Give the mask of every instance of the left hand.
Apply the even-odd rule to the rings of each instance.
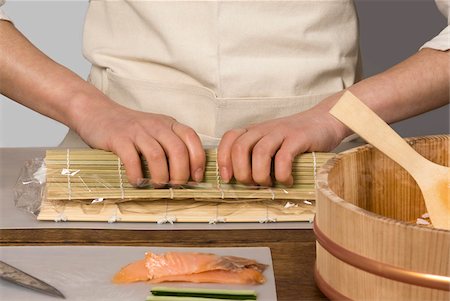
[[[275,180],[287,186],[292,186],[293,182],[292,171],[292,164],[295,157],[303,152],[322,151],[329,151],[335,148],[347,134],[347,128],[328,113],[328,106],[318,106],[307,111],[286,117],[271,120],[242,129],[232,129],[224,134],[218,148],[218,162],[220,174],[223,181],[227,182],[234,176],[236,180],[244,184],[253,185],[272,186],[272,179],[270,174],[273,158],[274,164]]]

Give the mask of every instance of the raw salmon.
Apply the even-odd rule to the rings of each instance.
[[[254,260],[235,256],[219,256],[214,254],[204,253],[182,252],[169,252],[161,254],[155,254],[150,252],[145,254],[145,259],[134,262],[121,269],[113,278],[113,282],[118,283],[127,283],[139,281],[148,281],[152,283],[156,283],[173,281],[180,282],[213,283],[256,284],[264,283],[265,279],[262,273],[267,266]]]

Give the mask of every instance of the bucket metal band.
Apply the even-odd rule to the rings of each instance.
[[[385,278],[418,286],[445,291],[450,291],[450,277],[412,271],[374,260],[356,253],[345,248],[336,243],[325,235],[318,226],[316,218],[314,221],[314,231],[318,243],[331,254],[342,261],[359,269]]]
[[[316,284],[325,296],[329,299],[333,301],[333,300],[340,301],[352,301],[352,299],[350,299],[339,292],[326,282],[322,277],[316,266],[315,265],[314,272],[314,279]]]

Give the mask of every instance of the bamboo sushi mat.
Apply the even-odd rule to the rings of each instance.
[[[207,160],[204,180],[200,183],[190,182],[182,186],[156,189],[151,187],[135,188],[128,182],[125,170],[119,158],[112,153],[98,150],[47,150],[45,160],[46,181],[38,220],[72,221],[139,222],[173,223],[178,222],[204,222],[209,223],[232,222],[285,222],[312,221],[315,211],[315,176],[319,168],[335,154],[328,153],[306,153],[296,157],[293,163],[294,184],[292,188],[285,188],[277,183],[272,187],[249,187],[233,182],[226,184],[221,181],[217,167],[215,150],[206,150]],[[146,161],[142,160],[144,177],[149,178]]]

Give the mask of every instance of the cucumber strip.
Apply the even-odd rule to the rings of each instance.
[[[147,301],[227,301],[231,299],[221,299],[213,298],[193,297],[189,297],[169,296],[159,296],[149,295],[146,300]],[[256,299],[254,299],[243,299],[240,301],[252,301]]]
[[[185,288],[163,287],[153,287],[150,292],[155,296],[167,296],[190,297],[194,297],[209,298],[211,301],[211,298],[230,300],[256,300],[257,296],[255,290],[238,290],[216,289],[192,288]]]

